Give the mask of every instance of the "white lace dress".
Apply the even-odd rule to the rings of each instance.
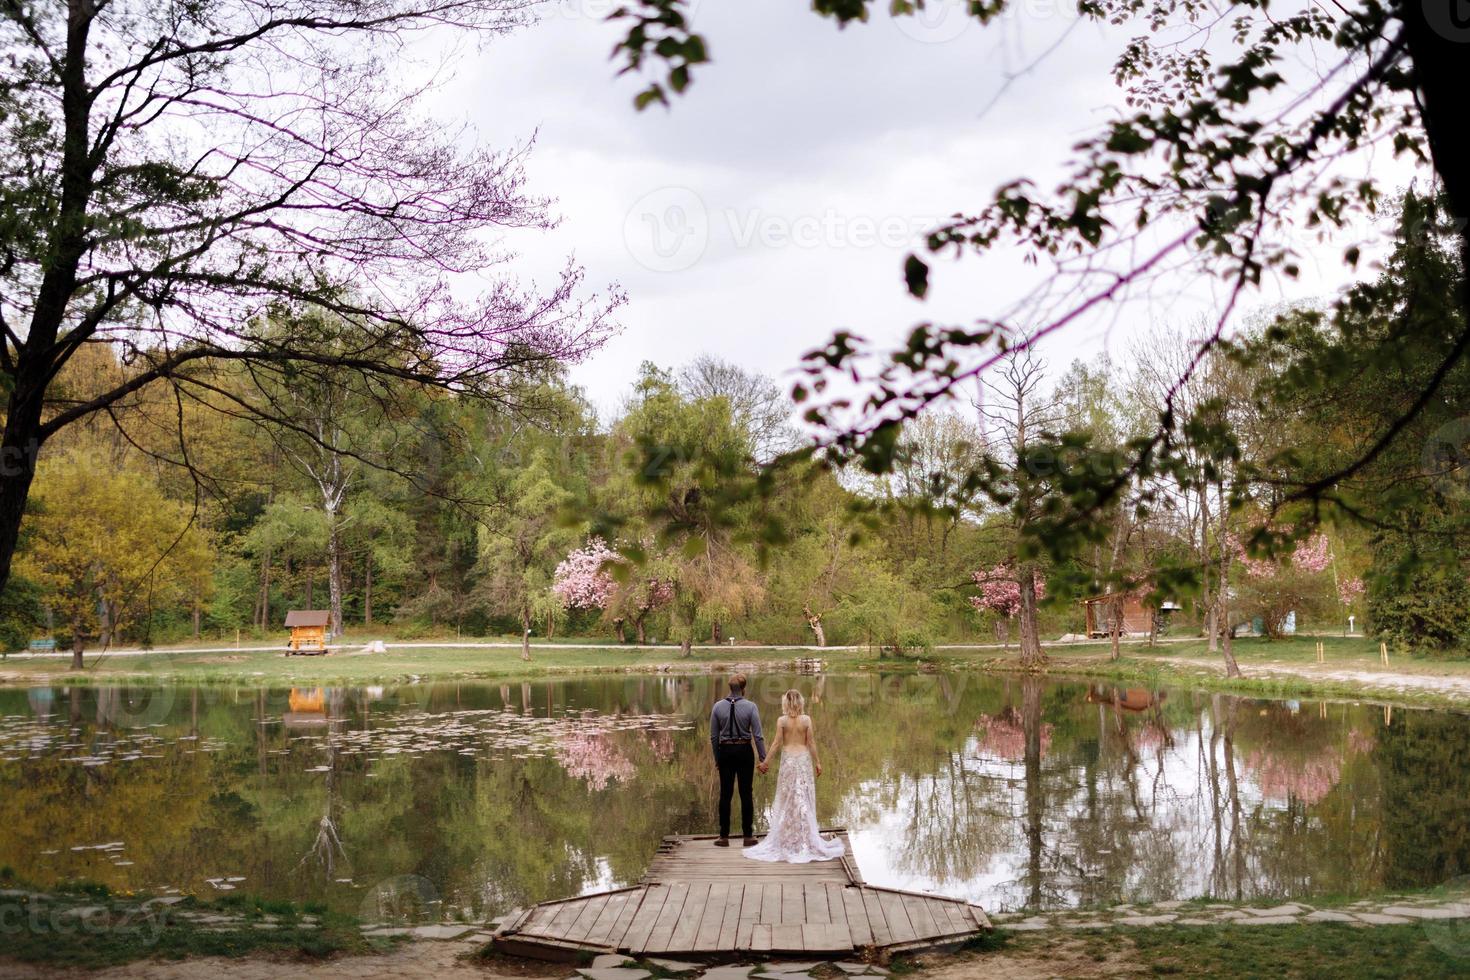
[[[788,747],[782,751],[776,790],[769,817],[768,833],[760,843],[742,851],[745,857],[768,862],[805,863],[836,858],[844,854],[844,844],[839,840],[826,840],[820,834],[816,811],[815,776],[811,754],[804,749],[793,750]]]

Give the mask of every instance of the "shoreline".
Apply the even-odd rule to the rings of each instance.
[[[278,647],[236,648],[205,647],[163,651],[115,651],[93,656],[80,673],[70,670],[64,655],[18,655],[0,663],[0,688],[20,689],[41,685],[249,686],[254,687],[389,685],[453,682],[539,680],[588,676],[713,673],[731,670],[809,672],[799,661],[821,660],[823,673],[931,673],[1032,674],[998,644],[946,644],[922,656],[879,656],[862,647],[760,646],[696,646],[690,658],[679,657],[677,647],[566,643],[532,645],[532,661],[521,661],[518,642],[417,641],[389,644],[383,653],[349,650],[318,657],[282,657]],[[1180,638],[1150,646],[1138,641],[1123,644],[1120,659],[1110,660],[1108,642],[1051,644],[1040,677],[1192,688],[1246,696],[1361,702],[1470,711],[1470,661],[1426,660],[1395,655],[1387,668],[1369,660],[1370,640],[1335,637],[1323,641],[1333,649],[1322,664],[1314,662],[1315,637],[1274,641],[1246,640],[1235,643],[1244,677],[1226,678],[1218,654],[1208,654],[1198,639]]]

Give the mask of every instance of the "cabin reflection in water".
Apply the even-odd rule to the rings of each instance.
[[[1162,691],[1156,692],[1141,688],[1129,688],[1125,689],[1094,684],[1089,686],[1085,701],[1094,704],[1110,705],[1120,710],[1132,712],[1142,712],[1154,707],[1161,706],[1166,698],[1166,693]]]
[[[293,688],[288,695],[288,710],[283,716],[283,723],[287,729],[308,729],[326,726],[331,722],[344,720],[345,696],[340,688]]]

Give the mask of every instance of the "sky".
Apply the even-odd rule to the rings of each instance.
[[[713,60],[672,108],[635,112],[630,101],[646,80],[617,74],[608,57],[620,30],[602,21],[617,0],[551,0],[536,25],[455,56],[439,108],[468,122],[472,138],[500,146],[535,137],[527,168],[531,192],[554,198],[561,223],[553,232],[512,237],[520,277],[549,280],[570,253],[585,268],[589,288],[618,283],[628,295],[620,333],[572,374],[605,419],[613,413],[643,360],[675,368],[706,352],[789,383],[802,355],[842,328],[879,342],[893,342],[925,318],[966,322],[1008,306],[1039,274],[1006,253],[937,265],[927,301],[912,300],[903,286],[902,259],[945,214],[979,209],[999,184],[1023,175],[1048,188],[1062,175],[1072,145],[1120,112],[1121,98],[1108,73],[1126,35],[1077,17],[1059,0],[1019,0],[1001,22],[983,27],[964,18],[956,0],[940,0],[918,19],[891,20],[877,1],[873,21],[840,29],[800,0],[694,0],[692,25],[708,39]],[[1044,351],[1059,373],[1073,357],[1117,356],[1143,330],[1180,325],[1218,308],[1220,284],[1193,280],[1156,291],[1125,315],[1075,329]],[[1309,254],[1300,283],[1268,283],[1256,303],[1323,296],[1339,287],[1347,275],[1325,248],[1319,261]]]

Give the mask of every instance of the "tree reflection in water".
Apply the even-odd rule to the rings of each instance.
[[[408,875],[428,883],[448,911],[477,915],[637,880],[664,834],[708,832],[714,823],[715,782],[705,727],[721,678],[662,674],[502,684],[463,683],[324,690],[77,688],[0,691],[0,863],[41,884],[84,876],[118,888],[210,890],[206,880],[238,876],[251,893],[357,909],[376,885]],[[772,724],[784,689],[806,691],[825,755],[818,805],[823,823],[849,826],[868,880],[970,898],[990,908],[1053,907],[1202,896],[1296,898],[1432,885],[1470,870],[1470,832],[1462,820],[1470,720],[1456,714],[1376,708],[1243,700],[1222,695],[972,675],[754,676],[750,694]],[[768,806],[775,780],[757,780],[757,806]]]

